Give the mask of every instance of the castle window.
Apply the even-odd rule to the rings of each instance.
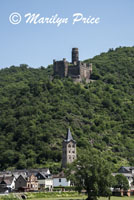
[[[61,182],[61,179],[59,179],[59,182]]]
[[[72,153],[75,153],[75,151],[72,151]]]
[[[73,143],[72,147],[75,148],[75,145]]]
[[[69,147],[71,147],[70,143],[68,146]]]

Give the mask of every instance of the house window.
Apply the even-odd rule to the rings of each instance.
[[[61,179],[59,179],[59,182],[61,182]]]

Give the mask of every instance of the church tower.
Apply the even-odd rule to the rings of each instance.
[[[70,127],[67,132],[67,135],[65,140],[63,140],[62,155],[62,167],[65,168],[66,168],[67,164],[72,163],[76,158],[76,142],[73,138],[70,130]]]

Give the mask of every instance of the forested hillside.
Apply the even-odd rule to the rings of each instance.
[[[85,62],[93,62],[93,72],[92,76],[93,82],[88,84],[79,84],[73,83],[71,79],[57,79],[52,80],[52,65],[47,68],[42,67],[39,69],[30,68],[26,65],[14,66],[0,70],[0,170],[15,168],[50,167],[55,171],[60,165],[61,157],[62,141],[66,134],[68,126],[70,127],[74,138],[77,142],[78,152],[82,153],[82,150],[86,148],[94,148],[98,151],[101,151],[103,156],[113,165],[113,171],[122,165],[134,165],[134,47],[122,47],[124,48],[111,49],[107,52],[86,61]]]

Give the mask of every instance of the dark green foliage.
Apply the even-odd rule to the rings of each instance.
[[[42,67],[39,69],[30,68],[26,65],[20,65],[20,67],[10,66],[12,67],[0,70],[0,169],[14,168],[49,167],[56,172],[60,169],[62,141],[66,134],[68,126],[70,126],[75,140],[77,141],[78,150],[83,151],[87,146],[96,149],[101,152],[103,157],[113,164],[113,171],[123,165],[134,165],[134,128],[133,124],[134,120],[134,47],[124,47],[104,53],[84,62],[93,62],[93,70],[92,79],[96,80],[89,84],[76,84],[70,79],[52,79],[52,65],[47,68]]]
[[[128,190],[129,188],[129,184],[127,179],[124,175],[120,174],[119,174],[115,176],[115,180],[116,180],[114,187],[115,188],[119,188],[124,190]]]
[[[101,196],[106,196],[110,197],[112,193],[111,192],[110,188],[113,184],[111,172],[109,164],[102,158],[101,157],[96,151],[91,151],[91,149],[89,153],[88,151],[83,152],[83,155],[79,156],[79,158],[72,164],[66,169],[66,174],[68,178],[68,179],[72,181],[76,187],[76,188],[80,193],[83,189],[86,190],[88,196],[87,200],[96,200]]]

